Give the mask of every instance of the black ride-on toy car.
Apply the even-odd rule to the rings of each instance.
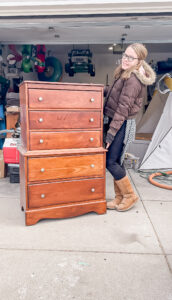
[[[68,53],[68,58],[69,62],[65,64],[65,72],[69,74],[69,76],[74,76],[75,73],[88,73],[92,76],[95,76],[95,67],[92,63],[91,58],[92,58],[92,54],[89,49],[72,49],[71,52]]]

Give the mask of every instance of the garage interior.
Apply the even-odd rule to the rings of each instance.
[[[1,74],[4,72],[8,73],[7,69],[9,64],[7,58],[8,54],[12,53],[7,45],[16,45],[16,49],[21,55],[22,45],[45,45],[46,49],[45,57],[54,56],[61,62],[63,69],[60,80],[64,82],[88,82],[106,84],[108,78],[110,82],[113,75],[113,71],[121,57],[121,53],[117,52],[114,45],[123,44],[124,48],[129,44],[135,42],[139,42],[143,43],[147,46],[149,54],[147,61],[156,64],[157,61],[162,61],[171,58],[172,48],[172,39],[171,35],[172,21],[172,16],[166,15],[148,15],[143,16],[139,15],[121,16],[112,16],[108,15],[79,17],[75,16],[69,17],[54,18],[46,17],[37,18],[33,17],[6,18],[0,20],[0,32],[1,42],[0,46],[3,60],[1,58]],[[74,48],[81,49],[85,49],[89,48],[92,53],[92,61],[96,68],[95,77],[90,78],[89,74],[78,73],[71,79],[65,71],[65,65],[68,61],[68,53]],[[37,76],[33,65],[33,72],[27,74],[21,70],[21,61],[15,65],[19,74],[25,79],[36,80]],[[7,65],[2,67],[5,63]]]
[[[19,114],[19,109],[10,107],[7,103],[6,98],[11,95],[18,94],[18,84],[25,80],[39,81],[37,65],[35,61],[35,50],[38,45],[44,46],[45,60],[49,57],[54,57],[60,63],[61,67],[56,78],[50,77],[50,81],[66,82],[106,84],[111,84],[113,77],[113,71],[120,61],[122,53],[129,44],[136,42],[140,42],[146,45],[149,53],[147,61],[157,71],[157,62],[162,61],[172,60],[172,37],[171,33],[172,25],[172,14],[162,13],[152,13],[138,14],[113,14],[60,16],[22,17],[2,17],[0,20],[0,57],[1,95],[1,125],[0,130],[8,130],[15,129]],[[65,65],[70,61],[68,56],[72,49],[84,50],[88,48],[92,55],[91,62],[95,67],[95,76],[91,76],[88,72],[77,72],[70,76],[65,69]],[[22,65],[23,59],[23,53],[25,45],[30,45],[32,50],[31,55],[29,58],[30,69],[23,69]],[[12,133],[8,132],[7,135],[1,135],[0,143],[0,148],[2,149],[5,137],[11,137]],[[150,98],[153,93],[151,90],[151,94],[145,103],[144,111],[151,100]],[[170,69],[168,72],[162,71],[157,74],[157,80],[165,73],[169,73]],[[4,98],[4,89],[8,81],[8,87]],[[143,158],[144,153],[140,154]],[[17,95],[16,99],[20,99]]]

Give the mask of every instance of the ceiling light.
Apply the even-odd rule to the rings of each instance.
[[[113,46],[111,46],[107,49],[109,50],[113,50]]]
[[[125,29],[130,29],[130,25],[125,25]]]
[[[54,27],[50,27],[52,26],[48,27],[49,32],[54,32],[55,31]]]

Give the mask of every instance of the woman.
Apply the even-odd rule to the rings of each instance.
[[[126,150],[125,144],[126,145],[134,139],[135,135],[135,119],[137,114],[142,106],[143,100],[146,90],[146,86],[151,85],[155,82],[156,76],[152,68],[144,61],[147,56],[147,50],[144,45],[137,43],[129,45],[122,57],[121,65],[116,68],[114,75],[114,81],[111,87],[105,88],[104,95],[106,99],[104,110],[105,119],[107,119],[106,149],[108,150],[107,154],[106,167],[112,175],[114,179],[115,199],[107,203],[107,208],[112,209],[116,209],[119,211],[125,211],[131,208],[135,204],[138,199],[127,176],[123,164],[124,154]]]

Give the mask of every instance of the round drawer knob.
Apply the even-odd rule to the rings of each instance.
[[[91,168],[94,168],[96,166],[93,164],[91,164]]]
[[[43,168],[41,168],[41,172],[44,172],[46,170]]]
[[[96,100],[93,98],[91,98],[90,101],[93,102]]]
[[[43,101],[43,97],[39,97],[38,99],[39,101]]]
[[[39,121],[40,123],[43,122],[43,118],[40,118]]]
[[[44,141],[43,139],[40,139],[40,140],[41,145]]]
[[[45,198],[45,194],[41,194],[41,197],[42,199]]]
[[[92,143],[94,140],[94,138],[91,137],[90,140]]]
[[[95,188],[91,188],[91,192],[95,192]]]
[[[94,118],[90,118],[90,122],[94,122]]]

